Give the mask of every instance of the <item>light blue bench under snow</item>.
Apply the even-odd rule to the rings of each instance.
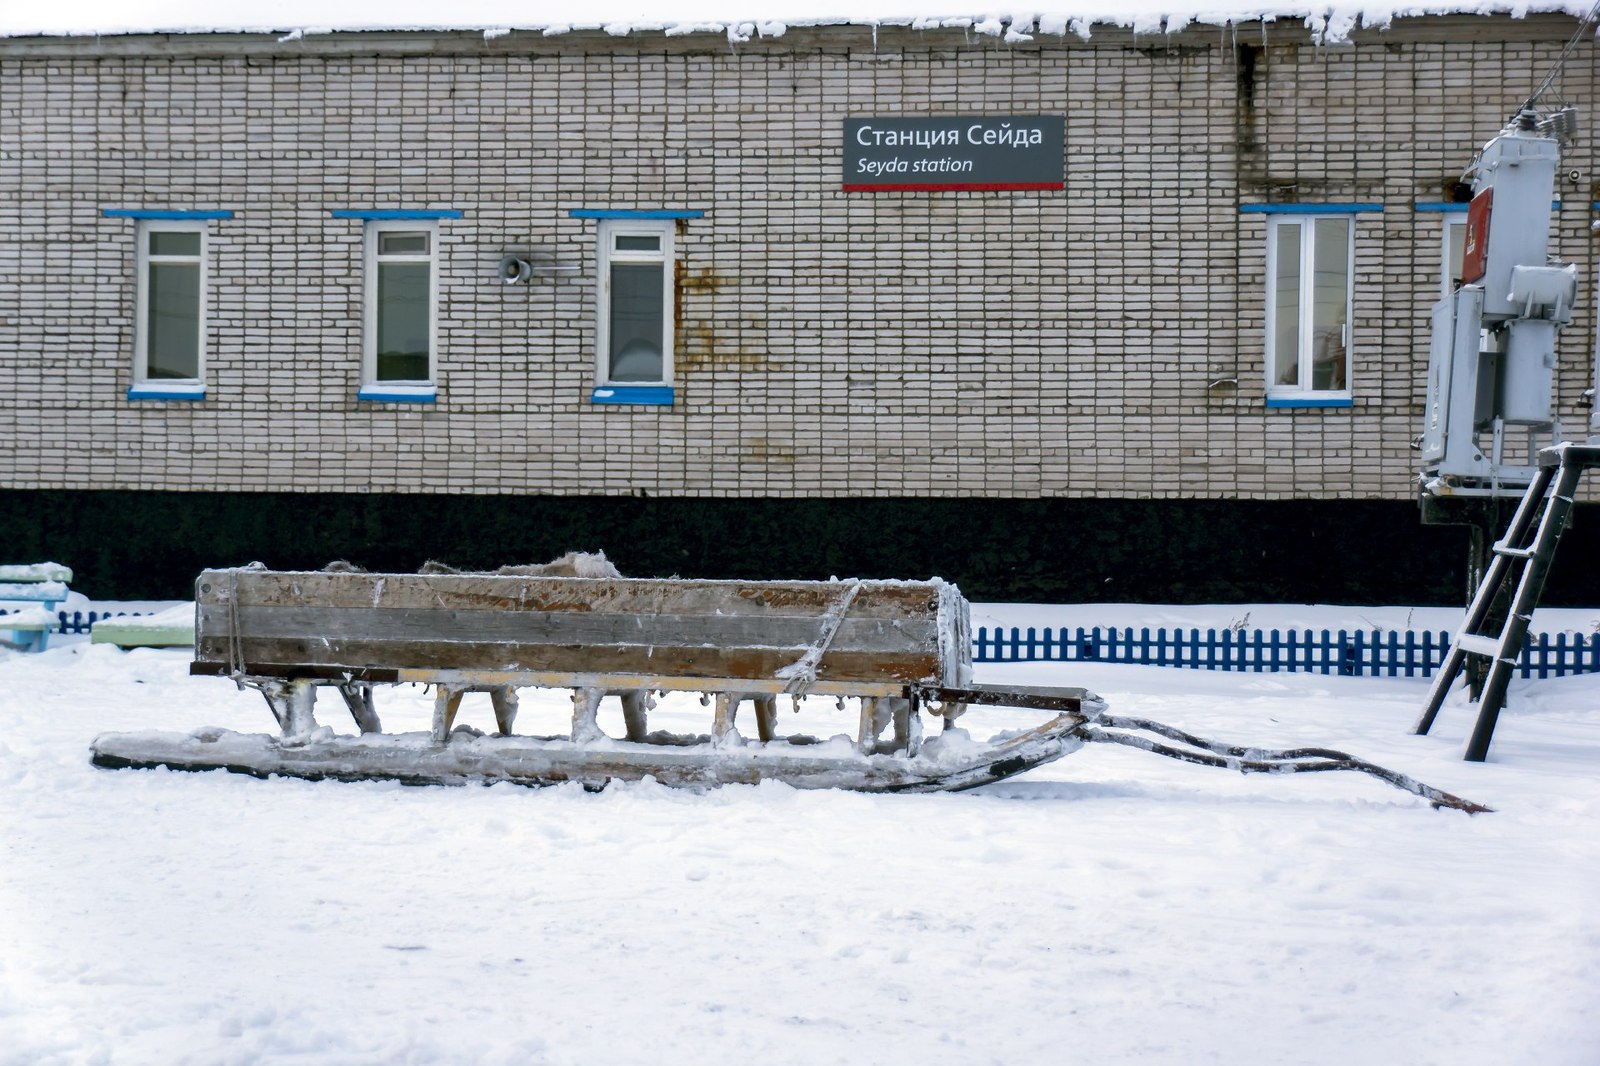
[[[48,563],[0,565],[0,602],[19,602],[36,604],[0,616],[0,630],[10,630],[12,644],[24,651],[35,652],[46,651],[49,635],[60,624],[55,609],[68,595],[67,583],[73,578],[71,569],[60,564]]]
[[[90,640],[92,644],[108,643],[124,648],[193,646],[195,638],[195,605],[187,602],[152,615],[106,617],[92,623]]]

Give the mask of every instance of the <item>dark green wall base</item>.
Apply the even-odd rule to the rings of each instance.
[[[76,570],[74,588],[98,599],[188,598],[198,570],[259,560],[276,569],[316,568],[343,558],[372,570],[410,571],[429,558],[467,569],[546,560],[570,549],[603,549],[626,575],[775,579],[841,576],[948,578],[972,600],[1188,602],[1260,601],[1448,605],[1464,602],[1467,532],[1459,527],[1423,526],[1411,502],[1046,499],[774,499],[22,491],[0,491],[0,526],[8,533],[0,562],[59,561]],[[1564,540],[1545,600],[1548,605],[1600,604],[1600,569],[1584,563],[1600,557],[1600,507],[1588,505]]]

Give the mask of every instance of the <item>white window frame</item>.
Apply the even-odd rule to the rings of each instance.
[[[1452,252],[1452,237],[1459,234],[1464,243],[1467,219],[1466,213],[1444,214],[1441,229],[1441,297],[1450,297],[1455,287],[1450,283],[1456,275],[1453,271],[1456,265],[1453,261]]]
[[[362,389],[397,395],[415,394],[421,397],[432,397],[436,390],[439,349],[438,343],[439,293],[438,221],[434,219],[383,220],[365,221],[363,236],[364,281],[363,288],[363,340]],[[428,319],[428,360],[427,375],[424,379],[379,380],[377,376],[378,281],[380,262],[425,262],[429,267]],[[395,253],[379,255],[379,234],[388,232],[425,232],[429,238],[427,254]]]
[[[136,278],[134,364],[132,380],[135,389],[203,393],[207,361],[209,228],[205,220],[141,219],[136,226]],[[150,293],[150,266],[161,263],[196,263],[199,269],[196,374],[190,378],[153,378],[149,376],[149,337],[148,316]],[[150,234],[162,232],[199,233],[200,247],[197,255],[150,255]]]
[[[1351,387],[1354,365],[1353,324],[1353,299],[1355,268],[1355,221],[1353,215],[1342,213],[1284,213],[1267,219],[1265,337],[1265,374],[1268,399],[1347,399],[1352,396]],[[1347,269],[1343,332],[1343,341],[1346,382],[1341,389],[1315,389],[1311,387],[1314,345],[1315,238],[1316,222],[1325,220],[1337,220],[1347,222]],[[1300,226],[1299,257],[1299,305],[1302,310],[1298,341],[1298,384],[1279,384],[1275,380],[1278,363],[1276,329],[1279,228],[1284,225]]]
[[[598,228],[598,275],[596,369],[596,386],[621,388],[670,386],[674,379],[676,224],[673,220],[627,219],[603,219]],[[659,381],[612,381],[610,377],[611,355],[610,349],[611,269],[612,263],[660,263],[662,267],[663,299],[662,375]],[[660,238],[660,249],[652,252],[615,250],[614,243],[618,236],[655,236]]]

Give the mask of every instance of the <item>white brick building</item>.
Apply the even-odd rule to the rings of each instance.
[[[47,35],[13,27],[0,44],[0,483],[26,511],[26,492],[361,493],[552,497],[992,499],[1387,501],[1409,507],[1426,363],[1428,307],[1437,295],[1463,167],[1552,64],[1577,20],[1555,15],[1406,17],[1320,45],[1298,18],[1142,33],[1100,25],[1088,36],[1036,26],[801,25],[735,42],[727,32],[460,30]],[[1059,189],[846,191],[847,121],[941,118],[961,129],[1034,116],[1063,130]],[[1553,246],[1583,271],[1585,296],[1564,342],[1557,405],[1576,424],[1593,335],[1595,139],[1581,135],[1564,161]],[[1559,88],[1591,127],[1599,108],[1593,41],[1582,43]],[[504,284],[496,272],[508,252],[532,267],[525,284]]]

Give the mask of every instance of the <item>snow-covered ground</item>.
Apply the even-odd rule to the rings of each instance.
[[[1409,735],[1426,682],[1313,675],[1228,674],[1092,664],[980,666],[980,680],[1088,685],[1122,713],[1144,715],[1221,739],[1340,747],[1498,809],[1476,818],[1442,811],[1360,775],[1239,776],[1099,744],[1012,781],[968,794],[881,796],[742,786],[697,795],[640,783],[589,794],[575,788],[413,788],[92,769],[86,747],[99,731],[210,726],[263,730],[271,723],[262,700],[224,680],[188,678],[186,649],[123,651],[65,636],[43,655],[0,654],[0,1063],[1218,1063],[1595,1064],[1600,1045],[1600,676],[1516,683],[1488,764],[1459,761],[1472,711],[1452,702],[1428,738]],[[519,728],[557,732],[570,712],[564,695],[525,693]],[[424,728],[429,698],[413,688],[379,695],[390,729]],[[704,729],[710,714],[691,697],[666,701],[653,722]],[[812,699],[800,717],[824,732],[848,732],[855,714]],[[976,736],[1018,723],[1014,713],[964,719]],[[486,728],[490,709],[467,700],[462,720]],[[324,702],[323,722],[348,729]]]

